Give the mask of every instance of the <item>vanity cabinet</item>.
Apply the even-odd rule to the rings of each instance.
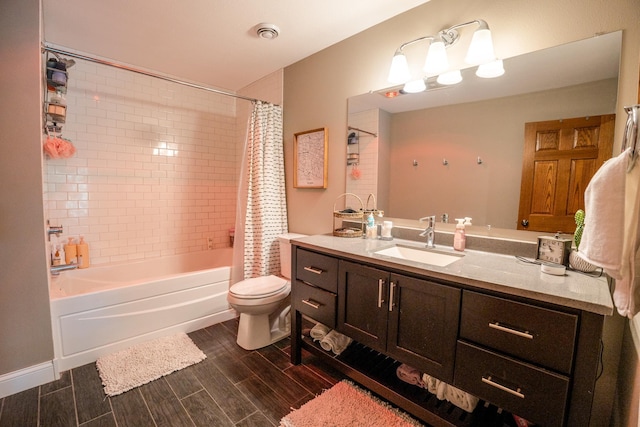
[[[599,367],[604,316],[595,312],[475,286],[477,282],[460,276],[436,274],[347,251],[294,243],[292,254],[292,325],[291,358],[293,364],[300,364],[302,347],[324,359],[347,376],[432,426],[441,427],[503,426],[503,414],[514,413],[541,426],[588,426]],[[402,362],[480,398],[480,402],[472,415],[437,398],[425,390],[398,380],[395,370]],[[320,346],[302,335],[302,315],[351,337],[354,341],[340,356],[323,350]]]
[[[337,330],[358,342],[445,381],[452,382],[461,293],[459,289],[434,282],[391,273],[387,271],[343,260],[339,261]]]

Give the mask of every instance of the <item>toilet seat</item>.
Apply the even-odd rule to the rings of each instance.
[[[279,294],[289,286],[289,280],[273,275],[265,276],[248,279],[239,282],[235,284],[229,289],[229,293],[239,299],[260,299]]]

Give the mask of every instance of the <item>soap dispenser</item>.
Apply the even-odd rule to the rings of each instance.
[[[455,231],[454,238],[453,246],[455,250],[460,251],[464,251],[466,242],[465,227],[465,218],[456,219],[457,223]]]

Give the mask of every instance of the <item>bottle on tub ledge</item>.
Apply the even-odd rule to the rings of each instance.
[[[78,268],[81,269],[89,267],[90,263],[89,254],[89,249],[88,244],[84,241],[84,237],[80,235],[80,240],[76,246],[77,256]]]
[[[68,242],[64,244],[65,264],[69,265],[78,263],[77,256],[77,246],[72,237],[68,237]]]

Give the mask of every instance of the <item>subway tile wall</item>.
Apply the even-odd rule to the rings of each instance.
[[[209,241],[217,248],[229,246],[228,232],[235,222],[236,192],[242,146],[246,131],[246,116],[239,121],[236,112],[239,104],[248,102],[102,65],[79,60],[69,71],[69,87],[66,95],[67,116],[62,135],[72,141],[77,153],[69,159],[50,159],[45,155],[44,168],[44,185],[45,215],[52,225],[64,225],[63,238],[83,236],[89,245],[91,264],[98,264],[147,258],[208,249]]]

